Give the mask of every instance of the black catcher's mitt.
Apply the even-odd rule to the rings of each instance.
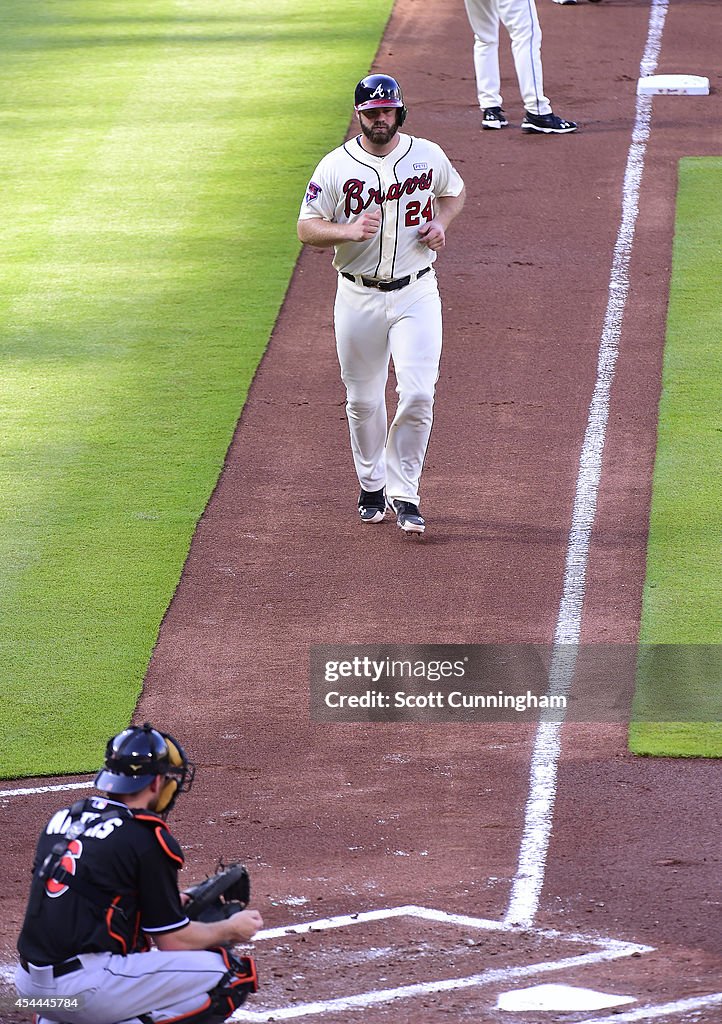
[[[216,874],[189,888],[186,893],[190,898],[184,908],[189,919],[207,922],[213,922],[223,920],[244,909],[250,900],[250,880],[246,867],[240,864],[232,864],[226,867],[221,866]]]

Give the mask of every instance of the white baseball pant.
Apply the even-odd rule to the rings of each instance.
[[[435,273],[431,270],[421,278],[396,291],[378,291],[339,276],[334,312],[337,353],[347,394],[347,413],[354,464],[361,487],[374,492],[385,486],[387,497],[419,504],[419,482],[432,426],[434,397],[442,345],[442,320],[441,305]],[[391,426],[387,429],[386,388],[390,357],[393,361],[397,384],[398,404]]]
[[[53,1010],[43,1009],[38,1024],[61,1021],[70,1024],[136,1024],[138,1014],[145,1013],[155,1022],[182,1020],[183,1016],[201,1009],[207,1001],[208,993],[215,988],[228,971],[221,954],[210,951],[152,951],[123,956],[107,953],[81,954],[82,970],[54,979],[51,968],[16,968],[15,983],[18,993],[29,998],[59,1001]],[[77,1007],[62,1007],[62,1000],[77,1002]],[[149,1007],[163,1007],[149,1012]]]
[[[525,109],[534,114],[543,115],[552,112],[550,101],[544,94],[541,48],[542,33],[534,0],[465,0],[468,18],[475,36],[474,59],[478,99],[481,109],[502,106],[499,58],[499,25],[501,21],[509,32],[515,68]]]

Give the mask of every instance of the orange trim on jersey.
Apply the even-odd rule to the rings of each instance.
[[[139,942],[141,927],[140,929],[141,919],[140,911],[136,912],[132,943],[133,950],[138,950]],[[144,935],[143,946],[145,949],[150,948],[147,938]]]
[[[155,829],[156,837],[164,852],[173,860],[183,866],[184,860],[182,856],[180,856],[171,850],[168,846],[163,835],[163,827],[159,827]]]
[[[155,822],[167,828],[167,825],[159,815],[149,811],[133,811],[133,817],[139,820],[146,821]]]
[[[139,821],[152,823],[156,825],[154,831],[157,839],[161,847],[168,856],[177,863],[183,866],[185,862],[183,856],[176,853],[171,850],[168,845],[163,834],[164,831],[169,831],[167,823],[158,815],[152,812],[134,812],[134,818]]]
[[[122,954],[127,956],[127,944],[124,938],[116,933],[112,929],[112,916],[113,912],[118,906],[122,897],[119,895],[114,898],[106,913],[106,926],[110,937],[114,939],[120,943],[122,947]]]

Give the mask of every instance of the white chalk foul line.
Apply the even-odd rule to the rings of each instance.
[[[722,1006],[722,991],[704,996],[692,997],[654,1006],[641,1007],[633,1010],[604,1017],[585,1021],[584,1024],[630,1024],[673,1016],[717,1006]]]
[[[592,527],[595,519],[611,392],[618,355],[624,311],[629,289],[629,268],[638,209],[640,187],[650,130],[652,106],[651,97],[637,97],[636,113],[624,178],[621,222],[614,249],[608,299],[598,355],[597,373],[579,465],[571,528],[566,555],[563,590],[556,626],[549,682],[549,695],[568,695],[572,683],[581,628]],[[505,919],[510,925],[530,926],[536,917],[544,879],[556,794],[558,767],[563,721],[540,721],[531,760],[529,789],[519,859]],[[651,0],[648,34],[640,69],[642,75],[652,74],[657,66],[669,0]]]
[[[604,961],[609,961],[632,955],[636,948],[629,944],[629,948],[604,949],[581,955],[523,966],[488,970],[475,975],[407,985],[389,989],[375,990],[355,995],[262,1011],[251,1011],[237,1010],[230,1019],[239,1021],[258,1022],[270,1020],[287,1020],[299,1017],[337,1011],[359,1009],[381,1003],[474,987],[481,987],[497,983],[505,984],[512,980],[560,970],[573,969]]]
[[[43,794],[51,792],[59,792],[78,789],[88,789],[93,788],[93,782],[89,779],[87,782],[75,783],[69,783],[36,787],[12,789],[0,791],[0,798]]]

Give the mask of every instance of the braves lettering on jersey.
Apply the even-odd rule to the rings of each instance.
[[[43,892],[29,906],[18,943],[19,954],[34,964],[55,964],[80,953],[103,952],[126,954],[148,949],[145,935],[178,929],[189,923],[179,899],[177,876],[184,859],[180,848],[161,817],[149,811],[131,811],[122,804],[100,798],[91,798],[84,803],[80,819],[86,830],[71,841],[61,859],[61,866],[70,877],[67,884],[51,877],[43,882]],[[66,807],[52,817],[38,841],[33,868],[36,872],[76,819]],[[81,889],[72,887],[76,879]],[[117,807],[117,815],[108,816]]]
[[[433,220],[435,199],[440,196],[458,196],[463,190],[462,180],[440,147],[429,141],[398,132],[399,143],[391,153],[383,157],[373,155],[364,150],[358,139],[351,140],[327,155],[319,164],[306,191],[300,214],[301,219],[318,217],[339,223],[347,223],[367,209],[378,207],[382,213],[382,224],[378,235],[364,242],[345,242],[336,246],[334,265],[339,271],[381,279],[396,279],[423,269],[435,261],[436,255],[419,241],[417,232],[422,223]]]

